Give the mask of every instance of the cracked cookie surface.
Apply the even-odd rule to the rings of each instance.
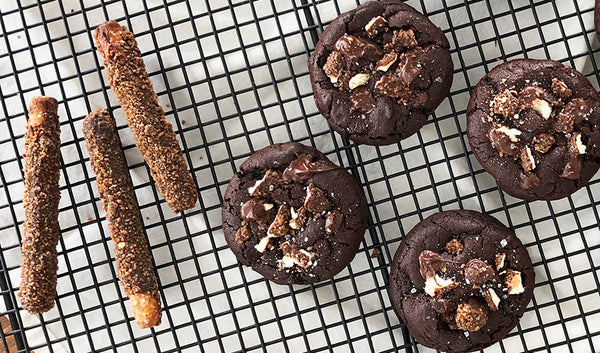
[[[555,61],[543,60],[519,59],[502,64],[490,71],[474,88],[467,110],[467,132],[472,151],[484,169],[494,177],[501,188],[510,195],[526,200],[553,200],[568,196],[586,184],[600,168],[600,98],[589,81],[580,73]]]
[[[278,284],[303,284],[319,282],[331,278],[349,264],[358,249],[367,225],[367,210],[366,201],[358,184],[346,170],[334,164],[316,149],[297,143],[274,144],[257,152],[241,165],[239,171],[232,177],[225,194],[222,211],[223,229],[227,243],[240,262]]]
[[[402,241],[391,265],[390,282],[390,292],[396,311],[408,327],[411,333],[421,344],[445,352],[465,352],[483,349],[505,337],[516,325],[532,297],[535,280],[534,270],[527,251],[514,233],[494,218],[474,211],[455,210],[437,213],[427,218],[415,226]]]
[[[415,133],[427,122],[427,118],[446,96],[452,83],[453,66],[449,50],[449,43],[441,30],[413,8],[399,1],[370,1],[336,18],[323,33],[308,63],[315,100],[319,110],[334,130],[357,143],[383,145],[394,143]]]

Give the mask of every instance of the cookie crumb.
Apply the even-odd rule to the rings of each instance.
[[[379,248],[375,248],[374,250],[373,248],[372,254],[371,252],[370,258],[374,259],[378,257],[381,253],[381,250]],[[415,290],[416,292],[416,289]]]

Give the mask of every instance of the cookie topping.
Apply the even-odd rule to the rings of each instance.
[[[381,94],[404,101],[407,101],[412,93],[407,84],[396,75],[390,76],[383,76],[376,82],[375,87],[379,90]]]
[[[566,165],[561,175],[561,177],[572,180],[577,180],[580,178],[581,172],[583,168],[583,164],[580,158],[578,158],[571,156],[571,157],[569,161]]]
[[[446,244],[445,250],[450,254],[455,255],[461,254],[463,250],[463,246],[462,244],[459,240],[455,238]]]
[[[419,271],[421,276],[425,281],[423,291],[430,297],[431,305],[451,329],[458,329],[468,331],[476,331],[486,324],[488,317],[488,310],[498,311],[501,301],[496,291],[503,291],[509,294],[519,294],[524,292],[521,275],[519,271],[507,269],[498,274],[497,271],[505,267],[507,257],[506,253],[499,253],[488,259],[464,257],[472,253],[459,238],[455,238],[446,243],[443,253],[437,253],[431,250],[424,250],[419,255]],[[499,243],[503,247],[507,246],[505,239]]]
[[[574,155],[582,155],[586,153],[586,147],[582,142],[581,138],[581,134],[582,133],[576,132],[569,139],[568,145],[569,147],[569,151]]]
[[[431,277],[427,277],[425,284],[424,291],[432,297],[439,297],[453,289],[459,285],[453,279],[445,279],[436,274],[436,275]]]
[[[283,181],[287,181],[302,182],[307,180],[312,177],[316,173],[340,169],[340,167],[330,164],[326,164],[321,161],[312,162],[312,158],[310,155],[300,154],[296,160],[292,161],[288,167],[283,171]],[[277,172],[271,172],[272,174]]]
[[[495,255],[495,262],[496,268],[497,270],[501,270],[505,265],[506,255],[505,253],[500,253]]]
[[[258,244],[254,246],[257,251],[261,253],[264,253],[266,250],[270,242],[271,237],[265,237],[261,239]]]
[[[325,229],[327,234],[331,234],[337,232],[341,227],[343,223],[343,215],[340,211],[336,210],[331,210],[333,211],[328,212],[326,218]]]
[[[409,28],[405,30],[395,30],[392,38],[391,47],[398,50],[409,48],[409,49],[417,47],[418,45],[415,35],[413,30]]]
[[[557,78],[553,78],[551,87],[554,94],[560,98],[563,99],[567,99],[571,97],[572,95],[572,91],[565,83],[561,81]]]
[[[580,179],[583,166],[583,160],[589,151],[583,140],[583,133],[589,133],[589,128],[584,125],[590,114],[591,109],[586,100],[579,98],[573,98],[573,90],[564,82],[557,78],[553,78],[551,86],[546,89],[535,84],[526,86],[517,93],[514,86],[503,90],[494,97],[490,104],[491,111],[489,120],[492,124],[487,134],[488,139],[501,157],[508,156],[519,158],[522,169],[518,176],[519,184],[522,189],[527,190],[541,185],[541,181],[535,171],[537,164],[556,146],[564,146],[564,139],[560,134],[566,138],[569,156],[560,177],[575,180]]]
[[[344,59],[342,54],[338,51],[333,51],[328,57],[326,63],[323,68],[326,74],[330,79],[331,83],[337,83],[340,76],[344,67]]]
[[[378,16],[373,18],[369,21],[365,27],[365,30],[370,37],[374,37],[388,30],[388,23],[386,19],[381,16]]]
[[[371,112],[376,106],[376,102],[371,93],[366,88],[362,87],[357,89],[351,94],[349,98],[352,105],[350,109],[352,111],[358,111],[364,114]]]
[[[254,186],[248,188],[248,193],[252,196],[263,196],[261,197],[268,196],[269,192],[273,190],[275,185],[281,184],[283,182],[279,173],[270,170],[267,171],[262,179],[255,182]]]
[[[335,50],[336,50],[342,53],[346,60],[353,62],[355,62],[363,58],[369,61],[376,61],[380,59],[383,54],[379,46],[369,41],[347,34],[338,39],[335,44]]]
[[[525,172],[520,172],[519,177],[520,182],[519,185],[521,189],[527,190],[535,187],[540,185],[541,183],[540,179],[539,178],[535,173]]]
[[[494,123],[493,127],[492,127],[488,133],[488,138],[491,142],[493,147],[497,149],[501,156],[507,155],[510,156],[514,156],[520,153],[521,147],[518,136],[522,134],[522,132],[516,129],[509,128],[505,126],[498,124]]]
[[[261,221],[265,216],[267,211],[271,210],[273,208],[273,204],[268,203],[264,200],[259,198],[254,198],[247,201],[241,206],[240,213],[242,218],[246,220],[254,220]]]
[[[534,138],[532,142],[533,142],[535,150],[541,153],[545,153],[551,148],[555,141],[555,140],[554,136],[544,133],[542,133],[535,137]]]
[[[488,319],[488,308],[478,300],[471,297],[469,300],[458,305],[455,318],[457,328],[466,331],[474,332],[480,330],[486,323]]]
[[[511,91],[506,89],[495,96],[493,102],[492,108],[494,113],[502,115],[506,117],[511,117],[515,115],[519,107],[519,101]]]
[[[480,287],[482,285],[486,282],[493,279],[495,276],[495,272],[491,266],[487,264],[483,261],[479,259],[472,259],[466,264],[464,268],[464,272],[465,280],[469,283],[476,287]]]
[[[527,146],[520,151],[521,164],[525,172],[530,172],[536,168],[536,163],[530,148]]]
[[[289,228],[289,224],[288,224],[290,216],[290,211],[289,206],[285,205],[281,205],[276,216],[274,220],[268,228],[267,235],[271,237],[279,237],[283,236],[288,233]]]
[[[288,268],[296,266],[305,269],[313,265],[313,259],[315,255],[314,253],[301,249],[295,244],[293,244],[287,241],[280,244],[280,248],[284,255],[280,261],[281,267]]]
[[[420,273],[423,278],[426,279],[434,277],[441,269],[443,265],[443,259],[439,254],[429,250],[424,250],[419,254]]]
[[[395,63],[398,57],[397,53],[394,51],[390,51],[392,52],[386,53],[377,63],[377,67],[375,68],[379,71],[382,71],[387,72],[390,67]]]
[[[248,225],[244,223],[243,223],[236,233],[235,240],[236,244],[242,244],[251,237],[251,233]]]
[[[368,82],[370,75],[367,73],[360,73],[355,75],[350,79],[349,84],[349,89],[352,90],[360,86],[364,85]]]
[[[296,211],[293,207],[290,209],[291,219],[289,222],[289,225],[291,229],[297,230],[302,228],[307,218],[307,212],[306,208],[302,207],[298,210]]]
[[[524,288],[522,284],[521,272],[509,269],[508,268],[505,272],[504,282],[508,290],[508,294],[511,295],[520,294],[524,292]]]
[[[323,191],[318,188],[311,183],[307,189],[307,194],[305,199],[304,206],[309,211],[317,214],[321,214],[331,209],[332,205],[331,203]]]
[[[485,299],[485,300],[488,306],[492,311],[496,311],[499,309],[499,305],[501,301],[494,289],[490,288],[488,288],[482,291],[483,298]]]

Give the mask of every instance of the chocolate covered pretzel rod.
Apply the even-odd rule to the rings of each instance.
[[[147,328],[159,325],[161,321],[161,308],[157,282],[152,261],[152,257],[142,225],[141,215],[137,203],[135,194],[118,138],[115,125],[107,110],[103,109],[97,109],[85,118],[83,124],[83,130],[87,144],[92,168],[97,177],[97,183],[99,195],[103,202],[112,239],[115,244],[115,251],[119,278],[126,294],[130,299],[136,321],[141,328]]]
[[[130,128],[133,132],[136,143],[150,169],[151,174],[160,192],[166,200],[170,208],[176,213],[194,206],[198,197],[196,187],[188,170],[172,127],[166,120],[163,109],[159,106],[157,96],[149,79],[136,41],[132,33],[114,21],[109,21],[100,25],[96,30],[95,35],[97,48],[104,58],[104,64],[107,70],[109,82],[121,104]]]
[[[24,213],[24,221],[22,243],[22,250],[23,260],[21,268],[21,278],[20,289],[17,294],[24,309],[33,314],[44,313],[53,307],[56,294],[57,274],[58,264],[56,247],[60,237],[60,230],[58,220],[58,207],[60,196],[59,186],[60,168],[60,127],[57,114],[58,102],[52,97],[38,96],[32,99],[29,108],[29,117],[25,139],[24,170],[25,188],[23,201]]]

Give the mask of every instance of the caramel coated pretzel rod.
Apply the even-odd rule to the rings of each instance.
[[[149,79],[138,45],[132,33],[114,21],[109,21],[100,25],[95,32],[96,46],[104,58],[104,62],[108,75],[108,81],[120,102],[139,149],[150,169],[151,174],[160,192],[175,213],[194,207],[198,197],[195,185],[182,154],[172,126],[166,121],[164,112],[158,103],[158,98]]]
[[[134,190],[118,137],[115,124],[106,109],[97,109],[85,118],[83,124],[83,129],[90,157],[92,169],[95,173],[99,195],[104,205],[112,239],[115,245],[115,251],[118,270],[118,276],[126,294],[130,299],[136,321],[141,328],[147,328],[159,325],[161,321],[161,311],[160,297],[151,254],[143,228],[142,221]]]
[[[20,288],[17,294],[24,309],[33,314],[43,313],[53,308],[56,295],[58,261],[56,248],[60,237],[60,229],[58,219],[58,206],[60,198],[59,182],[60,174],[60,127],[57,112],[58,104],[55,98],[40,96],[32,99],[29,106],[29,118],[25,137],[24,176],[25,182],[23,202],[24,212],[24,219],[22,245],[23,262],[21,268],[21,279]]]

